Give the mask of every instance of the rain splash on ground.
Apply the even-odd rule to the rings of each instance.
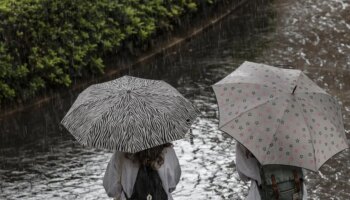
[[[126,74],[147,78],[162,79],[170,83],[194,103],[201,111],[201,115],[193,126],[193,136],[174,142],[182,169],[182,178],[174,194],[175,200],[232,199],[244,199],[250,185],[239,180],[235,168],[235,141],[218,129],[218,115],[216,101],[211,86],[236,68],[245,60],[302,69],[323,88],[337,97],[344,108],[343,112],[348,136],[350,120],[350,85],[347,81],[350,77],[350,2],[346,0],[319,1],[315,0],[281,0],[270,3],[250,4],[239,13],[233,14],[216,26],[178,48],[168,51],[149,62],[129,70]],[[57,125],[74,100],[77,94],[69,94],[63,98],[53,100],[49,105],[33,108],[1,122],[0,173],[0,199],[107,199],[102,184],[102,177],[112,152],[84,148],[75,142],[69,134]],[[350,183],[348,179],[350,172],[350,153],[348,149],[327,162],[318,173],[308,172],[307,177],[307,186],[310,199],[350,199]]]

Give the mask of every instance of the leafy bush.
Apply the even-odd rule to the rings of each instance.
[[[178,18],[185,13],[195,11],[198,4],[210,2],[209,0],[200,1],[190,0],[82,0],[0,0],[0,101],[15,99],[28,99],[45,88],[49,88],[65,86],[70,86],[74,77],[80,77],[90,74],[101,74],[104,70],[103,55],[120,50],[122,44],[126,42],[141,43],[147,40],[159,30],[170,30]]]

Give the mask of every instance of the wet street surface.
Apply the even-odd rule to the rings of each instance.
[[[218,110],[214,93],[211,86],[234,70],[245,60],[289,68],[301,69],[320,86],[339,100],[343,107],[344,122],[347,135],[349,139],[350,114],[350,0],[340,0],[320,1],[314,0],[282,0],[271,2],[250,3],[238,12],[231,15],[209,30],[176,48],[165,52],[153,60],[129,70],[126,74],[144,78],[161,79],[171,84],[194,103],[202,113],[192,126],[192,135],[188,135],[185,139],[173,142],[182,168],[182,178],[173,195],[175,200],[232,199],[244,199],[249,189],[249,184],[240,180],[235,168],[235,141],[228,135],[218,130]],[[85,148],[78,144],[71,135],[58,124],[75,99],[78,94],[68,94],[49,103],[12,116],[0,122],[1,141],[0,145],[0,199],[107,199],[102,183],[102,178],[112,152]],[[350,151],[346,150],[327,161],[318,173],[308,172],[306,177],[309,199],[350,199]]]

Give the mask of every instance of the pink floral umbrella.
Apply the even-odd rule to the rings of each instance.
[[[233,137],[252,152],[262,165],[273,164],[293,165],[316,171],[331,157],[348,147],[342,119],[341,108],[335,99],[309,79],[301,70],[283,69],[261,64],[246,61],[236,70],[220,81],[212,85],[218,101],[220,117],[219,128]]]

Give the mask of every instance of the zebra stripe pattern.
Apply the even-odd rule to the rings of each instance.
[[[194,106],[173,87],[163,81],[144,79],[128,76],[123,77],[107,82],[90,86],[81,93],[63,119],[61,123],[81,144],[93,147],[132,153],[183,138],[186,134],[199,112]]]

